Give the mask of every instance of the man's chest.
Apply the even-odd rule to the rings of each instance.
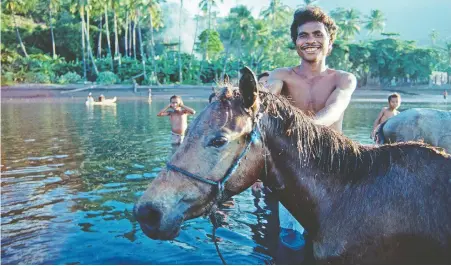
[[[330,96],[337,87],[334,76],[328,75],[329,76],[318,77],[310,79],[303,78],[299,77],[291,77],[285,80],[284,88],[282,92],[283,94],[291,99],[293,105],[304,111],[312,111],[316,113],[320,110],[325,107],[327,101]]]

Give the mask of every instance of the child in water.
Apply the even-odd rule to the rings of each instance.
[[[401,97],[398,93],[394,93],[388,96],[388,107],[384,107],[379,114],[373,125],[373,130],[371,136],[371,137],[378,145],[381,141],[381,140],[378,135],[379,135],[378,132],[380,128],[381,123],[382,124],[390,118],[399,114],[399,113],[398,109],[401,103]]]
[[[156,116],[169,116],[171,124],[171,130],[172,128],[171,134],[172,144],[177,145],[181,144],[185,136],[185,132],[187,128],[188,123],[187,122],[187,115],[194,115],[196,111],[191,108],[184,105],[181,96],[173,95],[170,99],[170,104],[160,111]],[[171,108],[171,110],[167,109]]]

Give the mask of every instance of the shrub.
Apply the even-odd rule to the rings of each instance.
[[[25,82],[30,83],[41,83],[47,84],[45,83],[50,83],[50,76],[46,74],[42,73],[35,73],[31,72],[25,74]]]
[[[58,83],[61,84],[71,84],[76,83],[81,80],[81,76],[74,72],[69,72],[63,75],[58,78]]]
[[[96,80],[97,83],[108,85],[114,84],[120,81],[116,75],[116,74],[113,73],[109,71],[103,71],[105,72],[100,72]]]
[[[14,75],[14,73],[10,72],[4,72],[6,73],[2,73],[1,78],[1,84],[4,85],[9,85],[14,84],[15,80]]]

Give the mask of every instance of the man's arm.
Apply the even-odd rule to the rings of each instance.
[[[196,113],[195,110],[187,106],[186,107],[183,103],[179,106],[184,110],[182,111],[186,114],[194,115]]]
[[[267,91],[271,93],[276,95],[280,95],[282,91],[284,83],[283,82],[283,74],[282,76],[283,69],[277,69],[271,72],[270,73],[267,83],[267,88],[262,89],[263,91]]]
[[[329,126],[333,124],[338,121],[348,106],[350,102],[352,94],[356,87],[356,79],[354,75],[350,73],[342,73],[339,78],[338,85],[332,94],[331,94],[326,102],[326,106],[316,114],[314,120],[315,124]]]
[[[171,112],[169,112],[166,110],[170,108],[170,105],[169,105],[167,106],[158,113],[157,116],[169,116]]]

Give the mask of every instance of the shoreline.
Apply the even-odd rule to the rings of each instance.
[[[107,98],[119,97],[117,101],[142,100],[147,102],[148,96],[148,89],[152,87],[152,97],[153,101],[166,101],[173,95],[179,95],[186,101],[208,101],[212,86],[202,85],[173,85],[151,86],[137,86],[136,93],[133,89],[133,85],[123,84],[106,86],[89,84],[70,84],[66,85],[48,84],[20,84],[12,86],[2,86],[0,91],[1,95],[1,102],[32,100],[47,100],[52,101],[56,100],[84,102],[90,91],[96,99],[101,93]],[[391,88],[369,87],[357,88],[353,94],[352,98],[352,102],[386,102],[389,94],[395,92],[401,93],[402,102],[421,103],[444,103],[442,93],[444,89],[451,89],[450,85],[445,86],[436,86],[430,89],[426,86],[410,87],[397,87]]]

